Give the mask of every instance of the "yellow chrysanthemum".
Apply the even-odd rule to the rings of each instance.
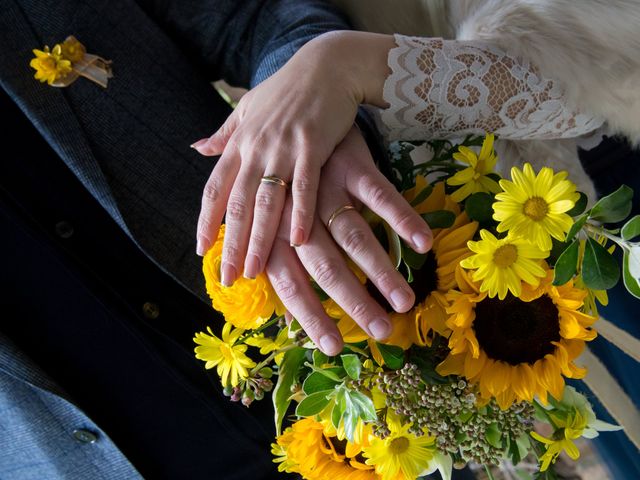
[[[374,299],[387,308],[392,324],[392,334],[384,343],[407,349],[413,344],[422,346],[430,345],[434,332],[444,335],[449,334],[445,322],[447,317],[445,309],[448,304],[445,298],[445,293],[455,286],[455,268],[460,261],[471,253],[466,244],[474,236],[478,226],[477,222],[471,222],[465,213],[461,213],[459,205],[445,194],[445,186],[442,181],[434,185],[432,193],[424,200],[413,208],[420,214],[441,210],[451,210],[456,216],[454,224],[450,228],[433,229],[433,245],[422,268],[413,272],[414,280],[410,285],[414,291],[416,303],[413,309],[405,313],[396,313],[370,282],[366,282],[367,287]],[[365,332],[347,315],[343,314],[337,326],[348,344],[370,339]],[[402,194],[411,203],[427,186],[427,180],[419,175],[416,179],[416,186]],[[375,360],[382,366],[383,361],[374,341],[369,344]]]
[[[494,138],[494,134],[488,134],[484,140],[479,154],[465,146],[459,146],[458,151],[452,155],[454,159],[470,166],[458,172],[447,180],[447,184],[453,186],[462,186],[451,194],[451,198],[457,202],[461,202],[470,195],[480,192],[493,193],[497,193],[501,191],[500,187],[496,181],[486,175],[492,173],[497,160],[497,156],[493,148]]]
[[[256,366],[255,362],[245,355],[247,346],[243,344],[233,345],[242,334],[244,330],[238,329],[232,330],[231,324],[227,322],[224,326],[222,332],[222,339],[216,337],[208,326],[207,329],[210,335],[202,332],[196,333],[194,341],[199,346],[195,347],[196,358],[206,362],[205,367],[207,370],[217,366],[217,373],[220,377],[223,386],[237,386],[241,379],[247,378],[249,373],[248,369]]]
[[[566,419],[556,418],[554,423],[558,422],[556,426],[559,427],[558,434],[560,436],[549,439],[544,437],[536,432],[530,432],[531,436],[537,440],[545,444],[546,451],[539,459],[543,462],[539,471],[546,471],[551,463],[554,463],[562,451],[565,451],[570,458],[574,460],[578,459],[580,454],[579,450],[573,442],[577,438],[581,437],[587,425],[587,420],[578,410],[572,410]]]
[[[223,314],[226,320],[238,328],[247,329],[256,329],[271,318],[275,311],[276,315],[284,314],[285,308],[273,289],[265,273],[261,273],[253,280],[242,277],[238,279],[229,287],[223,286],[220,280],[220,269],[225,229],[223,224],[219,231],[217,240],[205,256],[203,260],[203,271],[206,282],[206,289],[212,301],[213,308]]]
[[[81,61],[86,53],[86,49],[82,43],[77,40],[74,36],[69,36],[61,45],[61,53],[63,57],[73,63]]]
[[[485,229],[480,231],[481,241],[468,241],[468,248],[475,253],[459,262],[462,267],[469,269],[475,269],[473,276],[474,281],[482,281],[480,291],[489,293],[490,297],[498,296],[500,300],[505,299],[508,290],[516,297],[520,296],[523,281],[533,286],[538,286],[540,278],[547,274],[541,264],[541,260],[548,257],[549,252],[542,250],[525,239],[511,236],[502,239],[498,239]]]
[[[553,272],[549,271],[544,279],[537,288],[524,284],[519,298],[509,295],[503,300],[488,297],[471,278],[470,273],[459,268],[457,272],[459,291],[453,290],[446,296],[451,303],[447,311],[450,315],[446,325],[452,330],[449,340],[450,354],[436,369],[442,375],[462,375],[472,382],[478,384],[481,396],[485,401],[494,397],[502,409],[506,409],[515,401],[532,401],[535,394],[546,405],[548,392],[556,399],[562,399],[565,378],[582,378],[587,372],[572,363],[583,350],[586,342],[595,338],[596,332],[590,328],[597,318],[579,312],[587,292],[573,287],[572,280],[560,287],[552,286]]]
[[[72,71],[72,66],[70,61],[62,56],[61,45],[56,45],[51,52],[47,46],[42,50],[34,49],[33,52],[35,56],[30,62],[30,66],[36,70],[34,77],[41,82],[46,82],[51,85],[68,74]]]
[[[319,422],[312,418],[305,418],[298,421],[284,431],[277,439],[277,444],[272,445],[272,452],[276,457],[273,462],[279,463],[278,470],[281,472],[298,473],[308,480],[334,480],[346,478],[350,480],[379,480],[372,467],[361,462],[357,458],[363,450],[359,445],[337,440],[335,429],[331,430],[326,422]]]
[[[515,167],[511,169],[512,181],[502,179],[499,183],[504,192],[496,195],[496,201],[493,205],[494,213],[493,218],[500,222],[497,228],[498,232],[508,231],[515,236],[519,236],[527,238],[544,250],[550,250],[552,246],[551,236],[562,242],[573,223],[572,218],[566,213],[572,209],[579,198],[575,184],[566,179],[568,174],[563,171],[555,174],[551,168],[543,167],[537,175],[530,164],[526,163],[522,171]]]
[[[367,458],[366,463],[375,467],[375,472],[384,480],[396,480],[400,479],[413,480],[425,472],[434,469],[430,464],[436,451],[434,443],[436,439],[426,434],[419,437],[409,432],[411,425],[410,423],[403,425],[398,417],[391,412],[387,412],[387,423],[390,433],[384,440],[373,435],[370,440],[370,445],[363,448],[363,456]]]

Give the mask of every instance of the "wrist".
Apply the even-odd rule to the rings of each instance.
[[[330,65],[337,77],[358,104],[367,104],[386,109],[388,105],[383,98],[383,91],[384,83],[391,71],[387,63],[388,54],[390,49],[395,47],[395,42],[393,36],[365,32],[345,31],[335,31],[320,35],[307,44],[308,54],[320,65]]]

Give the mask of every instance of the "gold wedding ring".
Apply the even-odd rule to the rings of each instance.
[[[333,212],[327,222],[327,230],[331,231],[330,230],[332,224],[337,217],[343,213],[344,213],[351,210],[356,210],[355,206],[350,205],[346,205],[342,206]]]
[[[282,179],[276,176],[263,176],[261,179],[261,183],[270,183],[278,185],[287,188],[288,186],[287,182],[286,182]]]

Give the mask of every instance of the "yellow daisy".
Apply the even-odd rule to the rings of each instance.
[[[86,53],[86,49],[83,44],[79,41],[73,36],[69,36],[64,41],[61,46],[61,52],[63,57],[73,63],[81,61],[84,57]]]
[[[473,281],[482,281],[480,291],[489,293],[490,297],[498,296],[500,300],[505,299],[508,290],[516,297],[520,296],[522,280],[533,286],[537,286],[540,278],[547,274],[541,265],[540,260],[548,257],[549,252],[542,250],[525,239],[509,236],[499,240],[487,230],[480,230],[481,241],[468,241],[468,247],[475,254],[464,259],[459,263],[463,267],[469,269],[476,269],[473,274]]]
[[[493,205],[494,213],[493,218],[500,222],[497,228],[498,232],[508,231],[515,236],[519,236],[527,238],[543,250],[550,250],[552,245],[551,236],[562,242],[573,223],[572,218],[566,213],[572,209],[579,198],[575,184],[566,180],[568,173],[563,171],[555,174],[551,168],[545,167],[536,175],[530,164],[526,163],[522,171],[515,167],[511,169],[512,181],[506,180],[500,180],[500,185],[505,192],[496,195],[496,201]]]
[[[217,240],[205,256],[203,260],[203,271],[206,282],[206,289],[212,301],[213,308],[223,314],[226,320],[238,328],[247,329],[253,329],[257,328],[270,319],[274,313],[278,315],[284,314],[285,308],[273,289],[265,273],[261,273],[253,280],[242,277],[236,280],[232,286],[228,287],[223,286],[220,280],[220,268],[225,229],[223,224],[219,231]]]
[[[269,337],[265,337],[264,334],[255,335],[245,340],[244,343],[250,346],[259,348],[260,354],[265,355],[265,356],[275,351],[281,350],[293,344],[293,339],[289,337],[289,328],[282,328],[278,333],[275,339]],[[277,354],[274,359],[276,364],[280,365],[285,353],[284,351]]]
[[[41,82],[46,82],[50,85],[69,74],[72,70],[71,62],[62,56],[62,50],[60,45],[56,45],[51,52],[47,46],[42,50],[34,49],[33,52],[35,56],[30,62],[30,66],[36,70],[34,77]]]
[[[352,480],[379,480],[372,467],[358,460],[362,450],[361,446],[338,440],[335,429],[330,428],[326,422],[319,422],[312,418],[305,418],[299,420],[289,427],[276,439],[277,444],[272,445],[272,452],[276,457],[273,462],[279,463],[278,468],[279,472],[298,473],[308,480],[333,480],[345,478]]]
[[[493,148],[494,138],[494,134],[488,134],[484,140],[479,155],[468,147],[460,146],[457,152],[452,155],[454,159],[470,166],[458,172],[447,180],[448,185],[461,187],[451,194],[451,198],[457,202],[461,202],[470,195],[478,192],[497,193],[501,191],[500,187],[496,181],[486,175],[492,173],[497,160],[497,156]]]
[[[434,438],[426,434],[419,437],[409,432],[410,423],[403,425],[398,417],[391,412],[387,412],[387,424],[391,433],[383,439],[371,435],[370,445],[363,448],[363,456],[367,459],[365,464],[375,466],[375,472],[384,480],[395,480],[401,478],[412,480],[434,468],[430,464],[436,451]]]
[[[543,462],[539,471],[546,471],[551,463],[555,462],[562,451],[565,451],[572,460],[578,460],[580,453],[573,440],[581,437],[587,425],[587,419],[578,411],[574,409],[568,415],[566,419],[554,417],[554,423],[557,423],[559,436],[554,435],[551,439],[544,437],[536,432],[530,432],[531,436],[537,440],[545,444],[546,451],[539,459]]]
[[[562,398],[565,378],[582,378],[587,372],[573,363],[583,350],[586,342],[595,338],[596,332],[590,328],[597,318],[580,312],[587,292],[573,286],[572,281],[558,287],[552,286],[553,272],[549,271],[544,279],[536,289],[524,283],[520,298],[509,295],[503,300],[488,297],[471,278],[471,274],[459,268],[457,272],[459,291],[453,289],[446,297],[452,302],[447,311],[450,315],[447,325],[452,331],[449,341],[450,354],[436,369],[442,375],[461,375],[478,385],[481,397],[486,401],[494,397],[502,409],[506,409],[515,401],[532,401],[536,394],[545,405],[549,393],[558,400]]]
[[[239,329],[231,330],[231,323],[225,323],[222,332],[222,339],[216,337],[208,326],[207,329],[210,335],[200,332],[195,335],[194,342],[199,345],[195,348],[196,358],[206,362],[205,367],[207,370],[217,366],[217,373],[220,377],[223,386],[237,386],[242,379],[246,379],[249,374],[248,370],[257,364],[244,354],[248,346],[242,344],[238,345],[234,345],[237,339],[242,335],[243,331]]]

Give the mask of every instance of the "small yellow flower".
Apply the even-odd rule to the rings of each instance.
[[[573,224],[572,218],[566,213],[572,209],[579,198],[575,184],[567,180],[567,172],[560,172],[555,174],[551,168],[543,167],[537,175],[528,162],[521,171],[514,166],[511,170],[512,181],[500,180],[500,185],[505,192],[496,195],[496,201],[493,205],[494,213],[493,218],[500,222],[497,228],[498,232],[504,232],[508,231],[513,235],[527,238],[543,250],[550,250],[552,245],[551,237],[561,241],[565,239],[566,234]]]
[[[245,340],[244,343],[251,346],[259,348],[260,354],[267,355],[272,352],[280,350],[293,344],[293,339],[289,338],[289,328],[282,328],[274,340],[270,337],[265,337],[264,334],[256,335]],[[279,366],[284,356],[284,351],[276,355],[274,359],[276,364]]]
[[[539,459],[543,462],[539,471],[546,471],[551,463],[555,462],[562,451],[565,451],[572,460],[578,460],[580,453],[577,447],[572,441],[581,437],[584,431],[587,427],[587,420],[578,410],[572,410],[566,419],[553,417],[554,421],[559,429],[551,440],[542,436],[536,432],[531,432],[531,436],[537,440],[545,444],[546,452]]]
[[[34,77],[41,82],[46,82],[51,85],[71,72],[72,68],[71,62],[63,57],[62,50],[60,45],[55,45],[51,52],[47,46],[42,50],[34,49],[33,52],[35,56],[30,62],[30,66],[36,70]]]
[[[477,269],[473,274],[473,281],[483,281],[480,287],[480,292],[488,292],[490,297],[498,296],[500,300],[505,299],[508,290],[516,297],[520,296],[523,281],[533,286],[538,286],[540,278],[545,277],[546,273],[539,260],[548,257],[548,251],[544,251],[522,238],[514,238],[510,236],[499,240],[487,230],[480,230],[481,241],[468,241],[468,248],[476,254],[461,260],[460,265],[467,269]]]
[[[220,279],[220,268],[225,229],[223,224],[219,231],[217,240],[213,246],[207,253],[203,260],[203,271],[206,282],[206,289],[212,301],[213,308],[223,314],[226,320],[238,328],[247,329],[256,329],[270,319],[274,312],[278,315],[284,314],[285,308],[273,289],[265,273],[260,273],[255,279],[239,278],[229,287],[223,286]]]
[[[195,335],[194,342],[199,345],[195,348],[196,358],[201,360],[206,361],[205,368],[210,369],[217,366],[217,373],[220,377],[223,386],[237,386],[242,379],[246,379],[249,375],[248,370],[257,364],[244,354],[248,346],[243,344],[237,345],[233,345],[242,334],[244,332],[240,329],[231,330],[231,324],[227,322],[224,326],[222,332],[222,339],[216,337],[208,326],[207,329],[210,335],[200,332]]]
[[[370,445],[363,448],[363,456],[367,459],[365,464],[375,466],[375,473],[380,475],[382,480],[396,480],[397,478],[414,479],[426,472],[434,469],[432,463],[436,450],[434,445],[435,439],[427,434],[418,437],[409,432],[411,424],[402,424],[397,415],[387,412],[387,423],[391,434],[384,439],[374,436],[370,436]]]
[[[449,186],[462,186],[450,195],[455,202],[461,202],[471,194],[480,192],[497,193],[501,191],[498,183],[487,175],[493,172],[497,160],[497,156],[493,148],[494,138],[494,134],[488,134],[485,138],[479,155],[469,148],[464,146],[460,146],[457,152],[453,154],[453,158],[470,166],[458,172],[446,181]]]
[[[61,52],[63,57],[73,63],[81,61],[86,53],[86,49],[82,43],[77,40],[74,36],[70,36],[61,44]]]

